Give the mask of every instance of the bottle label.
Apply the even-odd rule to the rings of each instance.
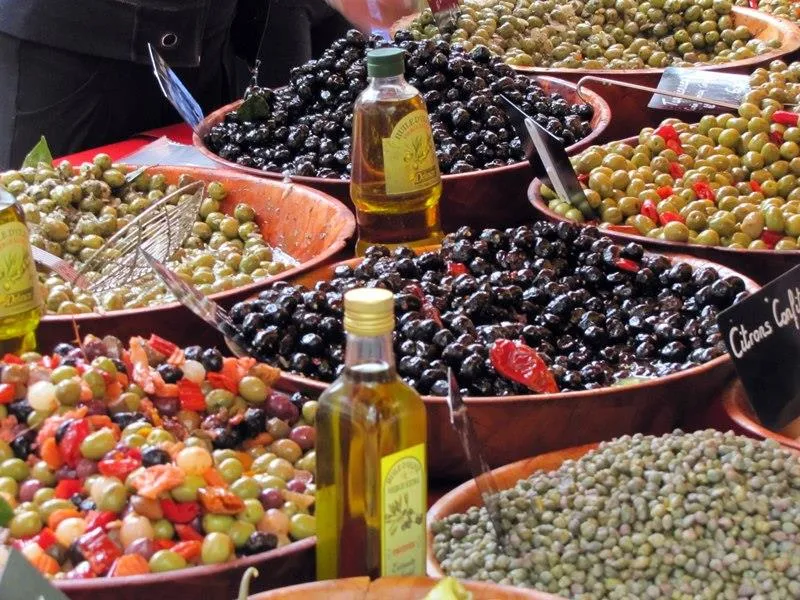
[[[425,444],[420,444],[381,458],[381,576],[409,576],[425,574],[426,547],[425,519],[427,498],[427,487]]]
[[[38,283],[36,272],[29,244],[29,234],[25,225],[18,221],[0,225],[0,317],[5,317],[21,313],[39,307]]]
[[[403,117],[395,126],[390,137],[383,139],[383,153],[386,188],[387,195],[402,195],[424,190],[436,185],[441,181],[428,115],[425,110],[418,109]]]

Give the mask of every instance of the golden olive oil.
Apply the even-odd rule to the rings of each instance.
[[[28,231],[25,224],[24,214],[20,206],[10,194],[0,188],[0,357],[6,353],[20,353],[32,350],[36,347],[35,332],[41,318],[41,306],[37,275],[31,251]]]
[[[396,48],[382,48],[368,52],[367,58],[370,83],[355,102],[354,111],[350,194],[357,211],[359,234],[356,251],[360,255],[372,244],[418,246],[439,243],[442,238],[439,211],[442,184],[426,106],[419,92],[403,78],[403,50]]]
[[[345,372],[320,397],[316,421],[317,490],[316,502],[317,542],[317,579],[329,579],[365,575],[370,577],[423,575],[425,571],[425,514],[427,509],[426,412],[419,394],[397,376],[392,355],[393,297],[387,290],[357,289],[345,295],[347,343]],[[389,317],[380,321],[375,315],[381,312]],[[374,315],[358,316],[374,309]]]

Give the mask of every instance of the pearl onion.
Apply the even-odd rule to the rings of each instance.
[[[63,520],[57,525],[54,534],[60,545],[68,547],[84,533],[86,528],[86,523],[83,518],[75,517],[71,517]]]
[[[139,538],[154,539],[154,530],[150,521],[147,517],[142,516],[135,514],[130,514],[125,517],[119,530],[120,541],[126,549],[133,542]]]
[[[211,454],[205,448],[193,446],[189,446],[181,450],[176,457],[176,463],[178,467],[182,469],[185,473],[190,474],[201,475],[212,467],[213,461]]]
[[[56,388],[50,381],[39,381],[30,386],[28,390],[27,397],[30,407],[37,411],[49,413],[56,409],[58,405],[55,392]]]
[[[192,360],[186,360],[182,367],[183,374],[185,378],[199,385],[205,380],[206,370],[200,362]]]

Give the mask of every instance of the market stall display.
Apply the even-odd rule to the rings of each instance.
[[[800,12],[794,2],[790,0],[736,0],[736,5],[757,9],[771,15],[797,23],[800,19]]]
[[[800,500],[798,456],[772,442],[762,442],[728,433],[706,430],[693,433],[674,432],[660,437],[627,436],[593,447],[575,448],[513,464],[495,471],[498,480],[504,482],[501,502],[506,503],[505,542],[500,548],[471,481],[442,498],[429,512],[429,573],[532,587],[566,597],[584,599],[626,597],[659,598],[676,594],[707,598],[752,596],[780,589],[788,598],[800,594],[800,556],[796,523]]]

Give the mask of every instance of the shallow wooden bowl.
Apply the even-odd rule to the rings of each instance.
[[[381,578],[371,582],[368,577],[360,577],[311,583],[250,596],[249,600],[385,600],[390,598],[394,600],[423,600],[429,591],[439,582],[435,579],[420,577],[397,577]],[[462,581],[462,585],[473,594],[474,600],[560,600],[555,596],[535,591],[480,582]]]
[[[735,385],[731,386],[722,397],[722,408],[725,414],[737,427],[742,433],[758,439],[772,439],[786,447],[800,452],[800,441],[777,432],[765,428],[760,422],[748,400],[745,390],[741,383],[737,381]]]
[[[688,370],[627,387],[608,387],[595,390],[542,395],[466,398],[466,404],[489,466],[496,467],[533,455],[559,448],[582,445],[636,432],[660,434],[670,431],[682,422],[684,415],[702,410],[733,379],[734,371],[729,355],[725,355]],[[434,479],[462,480],[470,475],[459,440],[450,424],[448,407],[444,397],[424,396],[428,419],[428,450],[429,472]],[[318,393],[329,384],[287,373],[282,376],[284,383]],[[294,279],[293,283],[312,286],[318,281],[331,279],[335,265],[328,265]],[[669,258],[690,263],[695,267],[711,265],[727,275],[740,275],[727,267],[683,255],[673,255]],[[759,286],[749,278],[743,277],[749,291],[756,291]],[[341,264],[358,265],[359,258]]]
[[[355,230],[355,220],[350,211],[339,202],[321,192],[295,184],[291,194],[286,194],[287,184],[235,172],[188,167],[165,167],[151,167],[148,172],[165,174],[168,183],[176,183],[180,174],[188,174],[196,180],[223,182],[228,193],[221,207],[222,212],[232,213],[236,204],[244,202],[254,208],[261,233],[270,245],[281,250],[298,261],[298,265],[284,272],[256,283],[211,295],[212,299],[226,307],[251,295],[271,282],[292,277],[330,260],[343,249]],[[73,321],[77,324],[82,336],[90,333],[100,336],[111,334],[126,340],[133,335],[148,335],[155,332],[180,345],[200,344],[204,341],[201,336],[212,335],[212,331],[178,302],[158,306],[109,312],[105,314],[59,315],[46,316],[42,319],[37,334],[40,350],[48,351],[56,344],[74,339]]]
[[[219,565],[195,567],[167,573],[115,578],[105,578],[56,582],[55,586],[73,600],[230,600],[236,597],[243,574],[250,567],[256,567],[262,575],[252,579],[251,586],[257,592],[312,581],[315,573],[315,538],[308,538],[278,549]]]
[[[527,161],[517,164],[468,173],[442,176],[443,192],[440,205],[443,228],[447,231],[453,231],[463,225],[503,228],[530,220],[533,212],[523,196],[523,191],[530,178],[530,170]],[[589,136],[568,148],[568,152],[577,152],[595,143],[606,128],[611,119],[611,111],[607,103],[597,94],[589,90],[583,92],[584,99],[578,98],[574,84],[543,76],[539,81],[544,90],[561,93],[569,103],[584,102],[591,104],[595,112],[591,122],[593,131]],[[221,108],[209,115],[193,135],[193,144],[208,158],[231,169],[270,179],[283,179],[282,175],[239,165],[221,158],[206,147],[203,139],[210,129],[222,120],[227,113],[236,109],[241,101],[237,101]],[[348,180],[295,176],[293,180],[324,192],[340,200],[352,209]]]
[[[602,232],[619,243],[637,242],[650,251],[660,253],[680,253],[721,264],[737,271],[762,284],[766,284],[800,263],[800,250],[779,252],[771,250],[731,249],[655,239],[640,235],[601,228]],[[551,210],[540,194],[541,181],[535,178],[530,184],[528,191],[528,198],[538,216],[552,222],[570,221]],[[622,141],[629,142],[635,138],[630,138]]]

